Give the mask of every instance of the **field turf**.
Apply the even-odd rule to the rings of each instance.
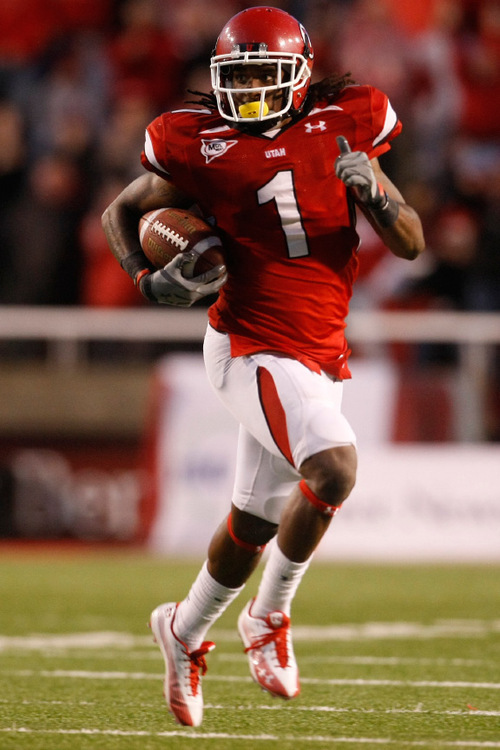
[[[251,680],[235,629],[237,613],[256,588],[260,572],[210,633],[218,648],[208,657],[209,670],[203,682],[206,709],[203,725],[195,730],[178,726],[167,712],[162,697],[163,662],[147,627],[149,612],[157,603],[183,597],[200,564],[152,558],[139,553],[5,549],[0,550],[0,750],[261,750],[331,750],[477,748],[500,748],[500,565],[354,565],[314,562],[295,601],[293,613],[295,648],[301,672],[302,692],[295,701],[285,702],[266,696]]]

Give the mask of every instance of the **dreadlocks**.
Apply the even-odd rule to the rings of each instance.
[[[307,113],[312,109],[314,105],[320,101],[327,100],[332,101],[347,85],[352,85],[356,82],[350,78],[350,72],[342,75],[338,74],[332,74],[315,83],[310,85],[304,105],[303,111]]]
[[[186,100],[186,104],[197,104],[212,110],[218,110],[215,94],[212,92],[208,93],[187,89],[188,93],[198,98],[195,100]]]

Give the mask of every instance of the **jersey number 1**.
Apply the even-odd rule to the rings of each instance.
[[[306,234],[303,227],[302,220],[296,197],[292,170],[279,172],[268,182],[257,191],[259,206],[274,201],[276,206],[286,241],[289,258],[297,258],[309,255],[309,251]]]

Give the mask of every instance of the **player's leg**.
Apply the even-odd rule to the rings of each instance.
[[[206,670],[205,655],[216,645],[204,639],[210,627],[240,593],[246,580],[260,559],[264,546],[235,542],[229,532],[226,520],[217,530],[210,545],[209,560],[202,566],[185,599],[178,603],[173,602],[160,605],[152,612],[150,624],[165,661],[164,695],[169,709],[180,724],[195,726],[200,725],[203,717],[203,703],[201,679]],[[215,578],[209,568],[211,560],[215,568]],[[269,532],[270,537],[275,534],[274,525]]]
[[[310,485],[316,488],[315,494],[304,481],[297,483],[282,511],[276,543],[272,544],[256,598],[248,603],[239,616],[238,628],[248,655],[250,671],[257,683],[272,694],[285,698],[293,698],[300,693],[299,672],[294,654],[290,616],[292,603],[301,582],[310,564],[314,552],[331,522],[336,509],[348,495],[353,484],[356,464],[355,448],[351,445],[337,447],[319,453],[307,460],[301,468]]]
[[[303,562],[311,556],[328,528],[336,512],[350,493],[355,483],[357,456],[355,447],[351,444],[337,447],[322,451],[306,459],[300,468],[303,479],[294,489],[282,513],[278,537],[278,543],[285,556],[296,562]]]
[[[207,569],[216,581],[230,588],[238,588],[243,586],[258,565],[268,541],[274,537],[277,531],[277,526],[253,515],[248,514],[232,505],[230,514],[220,525],[213,536],[209,546],[208,553]]]
[[[250,438],[246,440],[248,450],[238,451],[248,465],[238,465],[233,503],[239,510],[280,525],[277,545],[272,545],[256,600],[246,607],[238,623],[248,652],[251,671],[261,685],[272,692],[290,697],[298,691],[298,681],[289,634],[289,616],[291,603],[313,553],[331,521],[334,508],[339,506],[349,493],[354,481],[356,458],[354,433],[341,412],[342,383],[334,381],[326,375],[313,372],[297,361],[283,356],[265,353],[231,359],[228,337],[209,329],[205,342],[205,357],[209,378],[217,394],[254,440],[254,447],[250,450]],[[278,650],[286,656],[287,670],[279,670],[283,678],[279,678],[273,668]],[[248,460],[250,451],[268,456],[266,461]],[[263,638],[268,639],[265,648],[258,647]],[[272,682],[281,684],[276,691]],[[270,680],[258,677],[270,674]]]
[[[262,555],[263,547],[276,533],[277,521],[257,516],[242,509],[223,522],[216,531],[209,548],[209,556],[192,585],[188,594],[181,602],[162,604],[151,615],[151,626],[165,661],[166,668],[164,691],[167,704],[177,720],[183,724],[198,726],[202,722],[203,708],[201,677],[206,669],[204,656],[213,645],[203,640],[208,629],[237,596]],[[265,429],[264,415],[259,414],[258,394],[255,387],[254,368],[247,368],[242,359],[235,367],[227,385],[225,372],[236,361],[231,358],[228,337],[212,332],[210,343],[205,352],[205,360],[210,381],[235,403],[246,403],[249,414],[257,414],[260,420],[259,427]],[[268,452],[242,428],[240,432],[237,473],[244,491],[251,494],[255,476],[260,483],[267,472],[263,466],[269,459]],[[298,475],[293,476],[295,483]]]
[[[209,546],[207,560],[192,586],[188,595],[178,606],[176,617],[176,633],[187,645],[190,650],[199,648],[209,628],[236,597],[260,560],[266,545],[276,534],[281,506],[299,476],[282,458],[269,454],[252,435],[240,426],[238,441],[236,476],[231,511],[215,531]]]
[[[276,534],[277,524],[239,509],[233,505],[230,515],[222,522],[216,531],[209,546],[208,559],[204,564],[185,599],[178,603],[165,603],[156,608],[151,617],[151,626],[165,661],[166,668],[164,691],[167,705],[179,723],[196,726],[201,723],[203,714],[203,702],[201,684],[201,677],[206,670],[205,654],[215,646],[204,639],[210,627],[238,595],[261,558],[265,545]],[[258,485],[262,486],[269,466],[275,460],[250,436],[241,428],[238,453],[238,480],[244,494],[253,486],[254,477],[258,476]],[[274,470],[269,469],[275,483],[281,484]],[[275,495],[270,485],[266,498]]]
[[[295,592],[309,563],[306,546],[287,557],[288,547],[295,538],[295,526],[303,516],[309,525],[307,543],[312,552],[330,521],[302,504],[302,491],[295,488],[301,476],[296,467],[333,446],[355,440],[352,431],[340,413],[340,393],[325,376],[317,376],[292,359],[269,356],[231,358],[228,337],[209,330],[205,343],[205,360],[210,381],[227,407],[248,430],[240,430],[237,475],[230,525],[222,524],[216,532],[210,548],[209,559],[200,572],[187,597],[178,605],[163,605],[153,613],[152,626],[167,664],[166,691],[167,702],[180,723],[200,724],[203,709],[199,672],[204,669],[204,654],[208,647],[202,640],[208,629],[240,592],[243,584],[260,559],[263,544],[273,535],[289,495],[290,522],[281,535],[286,552],[277,546],[272,549],[256,602],[248,604],[239,619],[239,629],[247,650],[252,674],[262,687],[277,695],[291,697],[298,693],[298,673],[291,643],[288,612]],[[323,457],[311,462],[308,476],[317,491],[333,486],[329,464]]]
[[[251,673],[259,684],[273,694],[289,698],[299,693],[299,678],[291,639],[290,614],[293,598],[309,566],[313,553],[331,522],[335,511],[347,497],[354,483],[356,466],[355,436],[340,410],[342,383],[335,383],[327,376],[313,373],[296,361],[265,354],[254,356],[260,404],[283,465],[288,465],[290,480],[287,486],[286,498],[281,495],[271,517],[279,522],[277,544],[272,545],[256,598],[246,606],[239,618],[239,630],[248,653]],[[269,517],[269,511],[256,485],[251,498],[245,505],[246,510]]]

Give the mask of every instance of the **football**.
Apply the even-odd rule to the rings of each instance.
[[[188,210],[176,208],[162,208],[147,213],[139,220],[139,237],[142,249],[149,261],[157,268],[162,268],[177,255],[181,253],[186,254],[186,260],[181,269],[184,278],[192,278],[224,263],[221,240],[214,229],[205,220]]]

